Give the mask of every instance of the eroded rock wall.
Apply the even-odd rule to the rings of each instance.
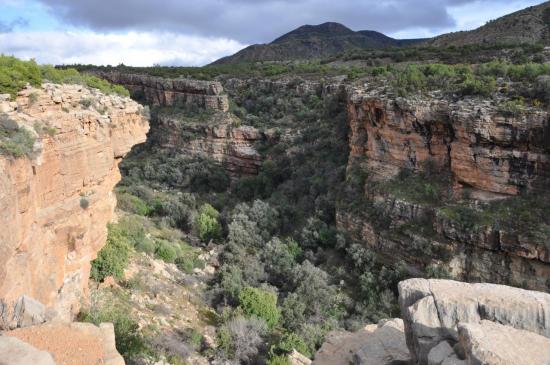
[[[223,88],[220,82],[186,79],[184,78],[172,79],[135,74],[131,74],[118,72],[102,72],[96,74],[112,83],[121,85],[127,88],[134,98],[154,106],[189,105],[195,105],[207,109],[211,109],[223,111],[227,111],[229,107],[228,98],[223,92]]]
[[[80,301],[86,293],[91,261],[106,242],[107,224],[112,218],[116,202],[113,188],[120,179],[118,163],[134,144],[144,142],[149,128],[142,106],[126,97],[108,96],[80,86],[46,84],[40,89],[27,89],[20,92],[15,103],[7,101],[0,102],[6,118],[35,135],[36,139],[32,156],[16,158],[0,155],[0,285],[0,298],[8,309],[21,295],[30,296],[45,305],[49,316],[68,319],[79,309]],[[43,131],[37,135],[36,129]]]
[[[256,128],[249,126],[238,126],[230,113],[218,112],[208,116],[208,121],[203,124],[194,123],[184,116],[174,116],[158,115],[155,122],[151,136],[150,144],[156,148],[160,147],[172,153],[176,152],[188,155],[208,157],[220,163],[221,165],[231,177],[237,177],[257,174],[262,163],[262,158],[255,147],[255,143],[263,139],[264,135]]]
[[[350,148],[349,169],[358,161],[370,177],[363,190],[378,211],[374,214],[361,210],[340,209],[337,214],[338,225],[349,232],[354,240],[373,249],[381,255],[389,265],[404,264],[412,275],[424,275],[428,266],[443,264],[453,278],[469,281],[484,281],[522,286],[539,290],[550,290],[550,246],[540,237],[516,231],[510,227],[474,222],[469,226],[457,223],[462,217],[460,211],[449,213],[448,207],[457,201],[417,202],[372,190],[368,183],[382,183],[397,179],[401,170],[419,172],[429,163],[452,177],[448,188],[451,196],[465,188],[471,191],[470,204],[478,205],[493,199],[506,199],[525,192],[537,193],[546,191],[550,186],[550,124],[548,112],[532,109],[516,115],[505,115],[488,101],[469,99],[453,102],[444,99],[412,97],[407,99],[377,96],[355,90],[351,92],[348,107],[350,127]],[[382,215],[385,221],[380,223]]]
[[[452,102],[446,100],[415,97],[407,99],[374,96],[355,91],[351,96],[348,109],[351,132],[350,141],[350,161],[365,156],[371,170],[382,178],[394,176],[401,168],[416,170],[422,169],[422,164],[429,160],[439,166],[448,166],[455,180],[459,183],[488,192],[515,195],[522,191],[545,189],[550,185],[550,125],[548,112],[533,109],[514,115],[504,115],[491,102],[477,99]]]

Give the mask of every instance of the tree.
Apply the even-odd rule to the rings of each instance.
[[[201,207],[199,216],[197,222],[199,229],[199,236],[202,241],[206,242],[212,239],[217,239],[221,238],[222,230],[221,226],[218,221],[219,216],[219,212],[209,204],[206,203]]]
[[[258,288],[246,287],[239,293],[239,299],[240,307],[247,316],[260,318],[265,321],[270,328],[272,328],[278,323],[280,316],[280,312],[277,306],[277,294],[264,290]]]

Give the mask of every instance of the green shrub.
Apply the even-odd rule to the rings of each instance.
[[[271,352],[279,355],[283,354],[290,354],[294,350],[310,358],[312,355],[304,339],[295,333],[290,332],[284,334],[274,347],[272,347]]]
[[[292,363],[290,359],[285,355],[277,355],[272,357],[267,361],[267,365],[292,365]]]
[[[129,193],[125,192],[117,193],[117,207],[125,211],[143,216],[147,216],[152,212],[152,208],[144,201],[138,197]]]
[[[239,293],[239,306],[247,316],[255,316],[265,321],[270,328],[274,327],[278,323],[280,316],[280,312],[277,306],[277,294],[257,288],[246,287]]]
[[[217,239],[221,238],[222,228],[219,222],[218,223],[219,212],[209,204],[205,204],[200,208],[200,213],[197,219],[197,223],[199,231],[199,236],[202,241],[205,242],[209,241],[211,239]]]
[[[35,87],[40,87],[42,80],[39,67],[34,60],[28,61],[23,61],[11,56],[0,55],[0,94],[10,94],[12,98],[16,97],[17,92],[24,88],[28,83]]]
[[[88,199],[89,198],[83,197],[81,197],[80,200],[80,206],[82,209],[86,209],[88,208],[90,203]]]
[[[204,262],[198,258],[198,255],[194,255],[193,254],[189,255],[183,255],[176,258],[175,263],[179,270],[180,270],[186,273],[192,273],[193,269],[198,268],[203,268],[204,266]]]
[[[148,348],[144,339],[141,334],[140,328],[138,322],[129,314],[132,312],[125,308],[113,305],[112,307],[106,308],[100,308],[92,307],[87,311],[83,311],[79,317],[80,321],[92,323],[96,325],[107,322],[113,323],[115,332],[116,348],[129,364],[133,358],[148,352]]]
[[[81,98],[79,102],[82,107],[86,109],[89,109],[92,105],[94,101],[93,99],[89,97],[84,97],[86,98]]]
[[[0,115],[0,153],[17,158],[25,156],[31,157],[34,148],[35,138],[32,133],[25,128],[17,126],[14,121],[11,121],[7,115]],[[11,126],[8,128],[4,127],[7,125]]]
[[[155,244],[152,240],[148,238],[144,238],[144,239],[140,241],[134,246],[137,251],[139,252],[143,252],[147,254],[151,254],[155,252],[155,248],[156,248]]]
[[[97,258],[92,262],[91,273],[91,277],[96,281],[102,281],[105,277],[110,276],[118,278],[122,278],[124,270],[127,266],[130,252],[130,245],[124,233],[115,225],[109,225],[108,230],[108,236],[106,244],[98,254]]]
[[[174,263],[174,262],[177,257],[177,252],[175,246],[174,248],[174,244],[164,240],[157,240],[156,244],[155,253],[156,256],[166,262],[170,263]]]
[[[509,100],[499,105],[499,111],[503,114],[509,116],[517,116],[524,112],[525,108],[525,104],[524,100],[521,98],[519,99]]]

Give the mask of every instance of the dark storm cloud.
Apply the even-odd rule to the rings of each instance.
[[[50,8],[52,15],[60,17],[64,22],[79,26],[85,26],[97,31],[133,30],[182,32],[190,34],[232,38],[246,43],[267,42],[296,27],[305,24],[316,24],[328,21],[340,22],[355,30],[370,29],[390,33],[418,27],[431,30],[454,26],[455,22],[446,9],[450,6],[474,2],[474,0],[301,0],[150,0],[39,0]]]

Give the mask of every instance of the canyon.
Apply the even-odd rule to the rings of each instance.
[[[546,291],[550,289],[550,250],[546,242],[529,232],[489,221],[475,220],[469,225],[456,219],[460,208],[484,213],[490,203],[507,201],[528,194],[544,193],[550,182],[550,125],[547,111],[532,108],[515,115],[504,114],[493,102],[476,98],[453,101],[437,96],[396,98],[368,85],[360,88],[337,81],[278,81],[251,79],[245,80],[229,79],[222,82],[202,83],[202,88],[185,89],[187,93],[197,93],[191,99],[199,100],[213,89],[227,101],[228,96],[239,102],[243,95],[250,91],[283,99],[290,93],[300,97],[318,97],[323,101],[337,96],[344,99],[349,131],[346,142],[349,147],[347,174],[349,180],[356,165],[368,178],[355,200],[365,199],[376,205],[378,217],[383,216],[386,222],[381,226],[371,218],[371,207],[351,208],[345,204],[338,205],[336,211],[337,226],[349,234],[354,241],[375,250],[388,265],[403,265],[411,275],[422,275],[430,266],[444,268],[452,278],[469,281],[486,281],[504,284],[521,285],[527,288]],[[279,145],[290,153],[295,140],[304,134],[304,125],[297,121],[292,125],[273,128],[271,124],[258,127],[238,125],[238,118],[232,113],[215,109],[198,120],[177,112],[160,113],[152,122],[149,145],[169,153],[199,154],[219,162],[233,179],[258,174],[264,160],[274,157],[259,153],[256,146],[263,144]],[[436,170],[437,174],[449,176],[442,186],[444,194],[432,201],[423,201],[390,191],[380,191],[377,186],[401,180],[400,173],[419,174],[429,169]],[[150,78],[131,75],[132,84],[150,84]],[[169,95],[182,89],[164,89],[156,87]],[[107,80],[120,82],[120,77],[108,75]],[[153,100],[168,100],[169,96],[156,96]],[[123,85],[128,86],[130,81],[122,77]],[[201,101],[199,106],[212,110]],[[163,85],[173,85],[169,80]]]
[[[111,73],[98,75],[128,88],[135,99],[149,105],[150,109],[128,98],[105,94],[77,85],[44,84],[41,88],[25,87],[12,102],[8,96],[1,96],[2,128],[25,129],[36,139],[26,157],[0,156],[0,202],[5,209],[0,214],[0,224],[5,227],[0,233],[0,313],[6,334],[42,348],[46,346],[23,330],[51,332],[52,320],[64,322],[54,331],[75,331],[75,338],[91,336],[107,364],[118,364],[124,361],[113,348],[113,327],[69,324],[87,299],[91,264],[107,240],[107,226],[115,216],[115,185],[120,181],[119,164],[134,145],[143,143],[127,157],[135,165],[141,157],[135,152],[165,156],[200,156],[216,162],[231,179],[232,190],[244,179],[266,178],[266,168],[280,163],[294,169],[301,151],[320,138],[315,128],[335,128],[327,133],[344,155],[335,156],[343,163],[341,196],[334,197],[334,225],[352,244],[373,251],[382,264],[404,271],[408,277],[428,277],[434,268],[457,280],[511,285],[544,292],[550,289],[550,251],[542,237],[545,221],[534,221],[533,226],[506,225],[492,215],[492,204],[508,204],[536,194],[543,203],[550,183],[550,125],[547,111],[532,107],[512,115],[501,110],[495,103],[477,98],[454,100],[436,95],[396,97],[365,84],[361,87],[334,79],[322,81],[290,80],[227,79],[220,82],[162,78],[132,74]],[[386,319],[355,332],[331,332],[315,357],[314,364],[387,364],[390,358],[394,363],[443,364],[514,363],[519,358],[505,350],[511,341],[521,343],[526,352],[520,361],[539,361],[547,357],[550,301],[548,294],[492,284],[469,284],[448,280],[409,279],[399,283],[400,318]],[[286,118],[287,108],[310,106],[325,108],[322,115],[301,112]],[[256,107],[251,96],[270,105],[250,118]],[[416,183],[430,194],[411,195],[409,188]],[[0,347],[22,345],[0,335]],[[22,352],[50,361],[47,354],[27,349]],[[307,364],[308,360],[296,352],[294,362]],[[174,187],[161,186],[162,194]],[[472,222],[462,220],[470,214]]]

